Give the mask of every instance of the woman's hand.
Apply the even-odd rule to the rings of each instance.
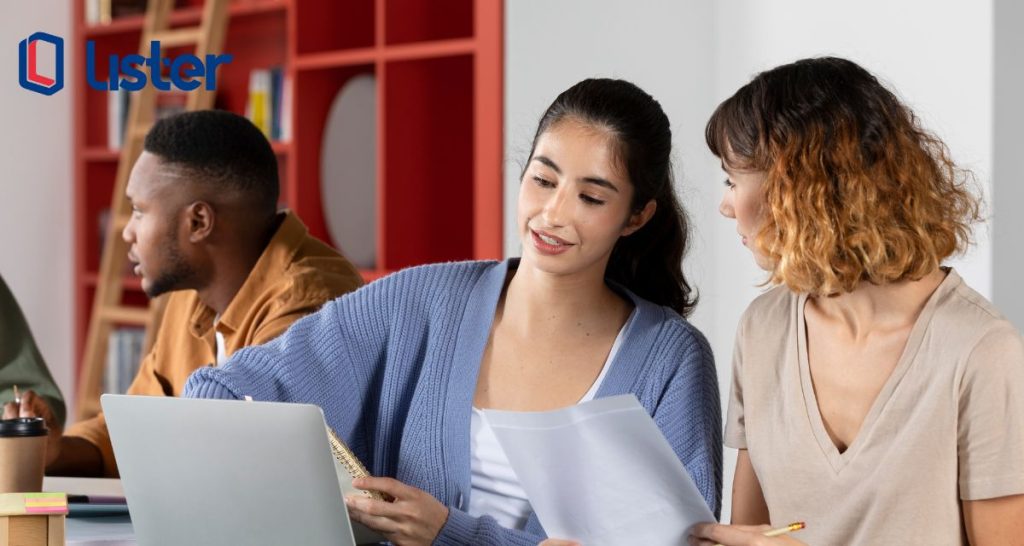
[[[695,525],[691,531],[689,542],[690,546],[712,546],[716,544],[721,544],[725,546],[791,546],[804,545],[804,543],[789,536],[767,537],[762,534],[771,528],[767,525],[750,526],[746,525],[727,525],[707,523]]]
[[[447,520],[448,508],[426,492],[393,479],[380,477],[370,477],[353,479],[353,486],[359,489],[380,491],[394,498],[394,502],[386,502],[359,496],[350,496],[345,499],[351,518],[380,533],[398,546],[419,545],[429,546],[434,541]]]
[[[581,546],[580,543],[573,541],[569,540],[553,539],[547,539],[543,541],[537,546]]]
[[[45,399],[38,395],[32,390],[28,390],[21,393],[19,402],[9,402],[3,405],[3,419],[27,418],[42,417],[48,429],[48,433],[45,462],[47,466],[55,460],[59,454],[62,429]]]

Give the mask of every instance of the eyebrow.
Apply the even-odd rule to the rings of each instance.
[[[550,159],[545,156],[534,156],[533,160],[541,163],[545,165],[553,170],[558,174],[562,174],[561,169]]]
[[[609,189],[618,193],[619,191],[616,185],[605,179],[598,177],[588,176],[581,179],[582,182],[592,184]],[[561,175],[562,173],[561,169],[549,158],[545,156],[534,156],[533,160],[541,163],[555,171],[557,174]]]
[[[618,188],[611,182],[602,178],[596,177],[584,177],[582,180],[583,182],[593,184],[598,186],[607,188],[618,193]]]

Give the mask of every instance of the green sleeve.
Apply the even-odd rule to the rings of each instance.
[[[13,386],[17,385],[21,391],[32,389],[46,400],[59,423],[63,426],[66,416],[66,410],[62,395],[51,376],[30,332],[26,321],[13,295],[4,281],[0,276],[0,402],[8,402],[13,400]]]

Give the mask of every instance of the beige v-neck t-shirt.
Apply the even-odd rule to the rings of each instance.
[[[926,303],[910,334],[902,356],[869,411],[854,442],[841,454],[832,442],[820,416],[808,367],[803,310],[807,298],[779,286],[756,299],[745,312],[737,333],[725,442],[728,447],[747,449],[767,502],[773,527],[804,520],[808,527],[795,536],[813,546],[868,544],[966,544],[960,502],[1024,493],[1024,343],[1019,332],[952,270]]]

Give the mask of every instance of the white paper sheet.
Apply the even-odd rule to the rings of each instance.
[[[627,544],[664,545],[686,545],[688,530],[694,523],[714,521],[714,517],[691,478],[654,422],[632,394],[598,399],[552,412],[512,412],[485,410],[484,415],[502,446],[548,536],[579,541],[585,546],[607,546]]]
[[[87,478],[65,477],[45,476],[43,483],[43,491],[65,492],[70,495],[81,495],[93,497],[114,498],[124,498],[123,488],[119,479],[101,478]]]

